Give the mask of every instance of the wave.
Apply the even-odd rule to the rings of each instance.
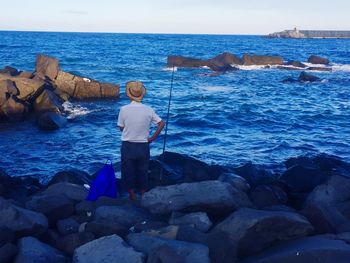
[[[178,69],[178,67],[165,67],[161,70],[166,71],[173,71],[174,68],[175,73]]]
[[[63,103],[64,110],[68,115],[67,114],[67,119],[73,119],[79,116],[83,116],[88,114],[94,111],[95,110],[90,110],[86,108],[79,105],[74,105],[70,102],[67,101]]]
[[[332,67],[333,71],[349,72],[350,72],[350,64],[334,64]]]
[[[226,86],[207,86],[205,87],[201,87],[198,89],[203,91],[210,92],[223,92],[227,93],[232,91],[233,89],[232,87]]]

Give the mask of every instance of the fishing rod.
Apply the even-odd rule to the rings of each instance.
[[[173,82],[174,78],[175,66],[173,66],[172,71],[171,83],[170,87],[169,96],[168,106],[167,113],[165,129],[165,133],[163,142],[162,159],[162,160],[164,164],[165,156],[166,140],[167,138],[168,126],[170,111],[171,102],[172,96]],[[161,166],[160,179],[161,182],[163,175],[163,167]]]

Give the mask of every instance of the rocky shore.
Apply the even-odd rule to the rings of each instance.
[[[35,72],[18,71],[17,69],[8,66],[0,71],[0,121],[16,121],[34,116],[39,128],[46,130],[50,130],[57,129],[66,123],[66,121],[63,103],[71,99],[76,100],[94,99],[119,98],[119,84],[101,83],[95,80],[85,77],[75,75],[61,70],[59,65],[59,61],[55,58],[40,54],[36,58]]]
[[[84,184],[90,184],[93,176],[81,171],[62,171],[55,174],[47,185],[42,185],[37,179],[29,177],[10,177],[4,170],[0,170],[0,263],[87,262],[162,263],[199,262],[227,263],[270,262],[344,263],[350,260],[350,165],[336,157],[322,154],[317,156],[292,158],[286,161],[284,173],[276,174],[250,163],[237,167],[225,167],[207,164],[184,155],[168,152],[164,155],[151,160],[149,172],[150,188],[145,194],[140,208],[130,205],[118,181],[117,185],[120,196],[117,200],[103,197],[94,202],[85,201],[88,191]],[[160,172],[164,175],[160,181]]]

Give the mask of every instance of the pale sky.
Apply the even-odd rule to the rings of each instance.
[[[207,0],[63,0],[56,1],[41,0],[0,0],[0,30],[49,31],[88,32],[146,33],[179,33],[202,34],[266,34],[296,27],[304,29],[350,30],[350,0],[335,0],[331,1],[321,0]]]

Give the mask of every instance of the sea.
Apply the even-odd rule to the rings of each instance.
[[[350,39],[274,39],[248,35],[205,35],[149,34],[86,33],[20,32],[0,31],[0,69],[8,65],[26,71],[34,71],[36,55],[42,53],[59,58],[61,70],[104,82],[120,84],[120,99],[107,100],[68,101],[64,105],[68,121],[66,126],[56,131],[40,131],[32,118],[16,123],[0,123],[0,167],[13,176],[34,176],[45,182],[59,171],[71,169],[83,170],[91,174],[99,170],[108,159],[112,160],[118,173],[120,155],[121,135],[116,123],[120,107],[129,103],[125,93],[125,83],[131,80],[141,80],[147,89],[144,103],[153,107],[160,117],[166,121],[173,68],[167,68],[167,55],[178,55],[208,59],[226,51],[241,56],[246,53],[250,54],[282,56],[286,61],[295,60],[306,62],[310,55],[326,56],[331,62],[332,72],[310,72],[322,80],[314,83],[282,83],[288,77],[298,78],[300,71],[254,66],[241,67],[240,70],[216,75],[207,68],[175,68],[166,142],[166,150],[190,156],[210,164],[216,164],[233,167],[250,162],[277,171],[283,169],[285,160],[292,157],[317,155],[323,153],[339,157],[345,161],[350,161]],[[152,157],[162,154],[164,133],[151,146]]]

